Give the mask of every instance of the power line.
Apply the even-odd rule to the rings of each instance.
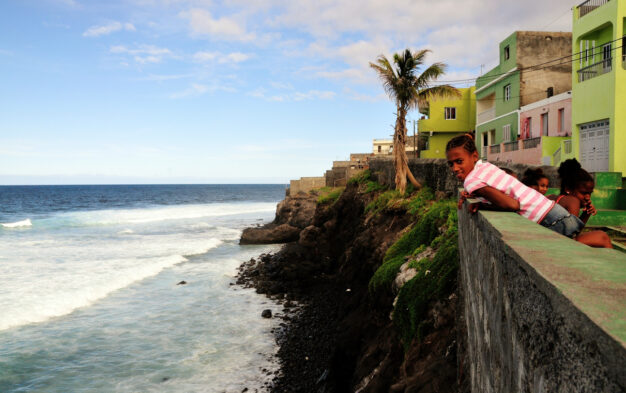
[[[579,60],[585,56],[594,56],[597,54],[603,53],[603,48],[598,46],[598,53],[592,51],[591,55],[588,54],[584,55],[588,50],[577,52],[570,55],[557,58],[541,63],[518,69],[512,72],[511,71],[489,75],[483,75],[473,78],[444,81],[435,81],[434,84],[459,83],[464,82],[468,83],[476,80],[479,78],[489,79],[490,78],[496,78],[503,75],[524,71],[529,72],[541,70],[552,67],[569,63],[572,63]],[[581,54],[581,57],[569,61],[542,67],[543,66],[558,61],[570,58]],[[604,45],[617,41],[622,40],[625,36],[608,42]],[[617,47],[612,47],[611,50],[622,48],[622,45]]]

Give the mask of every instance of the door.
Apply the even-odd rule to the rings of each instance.
[[[601,172],[609,170],[609,153],[610,131],[609,120],[604,120],[584,124],[580,126],[580,150],[581,164],[588,172]]]

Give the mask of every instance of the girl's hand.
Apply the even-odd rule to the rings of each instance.
[[[584,213],[590,216],[596,215],[597,214],[597,210],[596,209],[590,201],[589,203],[585,205],[584,209]]]
[[[469,199],[470,194],[466,191],[462,191],[459,196],[459,199],[457,207],[459,210],[462,209],[463,204],[468,197]]]
[[[468,207],[468,211],[472,214],[476,213],[479,210],[481,203],[470,203]]]

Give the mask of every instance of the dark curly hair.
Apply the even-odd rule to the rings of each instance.
[[[591,181],[594,181],[593,177],[584,169],[582,167],[580,163],[575,159],[569,159],[561,163],[558,170],[559,176],[561,180],[561,194],[566,194],[566,190],[574,190],[580,184]]]
[[[529,168],[524,173],[522,179],[522,183],[530,187],[531,186],[537,186],[539,181],[543,178],[549,178],[542,172],[544,171],[540,168],[533,169]]]
[[[446,148],[446,152],[454,148],[462,147],[471,154],[477,151],[473,136],[470,134],[463,134],[465,135],[460,135],[453,138],[447,143]]]

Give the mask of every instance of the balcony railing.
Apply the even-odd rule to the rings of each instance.
[[[491,120],[495,118],[496,108],[494,107],[477,114],[477,124],[485,123],[486,122]]]
[[[572,143],[571,139],[563,141],[563,145],[564,153],[567,154],[571,154],[572,152]]]
[[[529,149],[537,147],[541,142],[541,137],[535,137],[537,138],[532,138],[523,140],[523,149]]]
[[[612,58],[608,58],[599,62],[583,68],[577,71],[578,73],[578,82],[582,82],[591,79],[600,75],[608,73],[612,70]]]
[[[498,145],[493,145],[489,146],[489,152],[492,154],[500,153],[501,151],[501,149],[500,144],[496,144]]]
[[[577,8],[579,12],[579,18],[581,18],[587,14],[607,3],[611,0],[587,0],[578,6]]]
[[[561,148],[559,147],[555,152],[552,157],[552,162],[555,166],[560,164],[561,160]]]
[[[483,146],[482,149],[482,156],[483,158],[487,158],[488,154],[488,148],[490,147],[486,146]]]
[[[504,143],[504,151],[506,152],[515,151],[519,150],[519,145],[518,141],[511,141],[513,142],[508,142]]]

